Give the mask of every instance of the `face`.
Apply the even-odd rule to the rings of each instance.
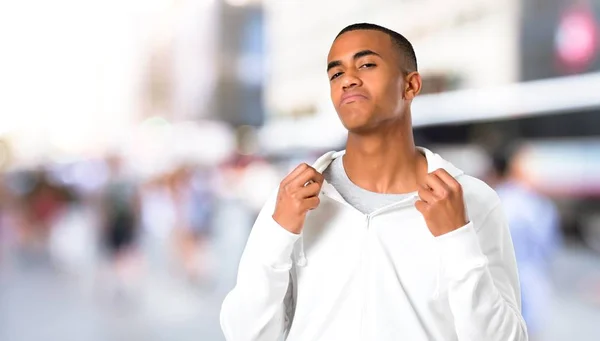
[[[409,109],[410,102],[418,92],[420,88],[420,78],[417,73],[405,74],[400,66],[400,57],[389,36],[385,33],[373,30],[357,30],[344,33],[335,40],[328,55],[328,73],[332,102],[343,124],[349,131],[358,133],[371,131],[381,126],[402,118]]]

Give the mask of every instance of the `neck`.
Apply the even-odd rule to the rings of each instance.
[[[343,162],[346,173],[353,183],[362,188],[374,192],[396,194],[413,192],[417,190],[417,185],[427,173],[427,162],[424,156],[415,147],[411,124],[409,118],[403,122],[387,125],[375,131],[364,134],[349,133],[346,148],[346,153],[343,158]]]

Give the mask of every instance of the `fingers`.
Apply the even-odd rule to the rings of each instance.
[[[320,191],[321,187],[321,185],[317,182],[312,182],[312,183],[298,190],[297,194],[298,196],[299,197],[303,199],[312,197],[318,195]]]
[[[422,185],[420,185],[418,190],[418,194],[421,200],[425,202],[426,203],[433,203],[436,199],[435,195],[429,187]]]
[[[287,230],[294,233],[300,233],[302,229],[306,215],[308,211],[317,208],[320,203],[318,195],[324,180],[323,175],[318,172],[313,168],[304,163],[297,167],[287,176],[281,182],[273,215],[273,219],[281,226]]]
[[[422,200],[418,200],[415,202],[415,206],[418,211],[423,214],[427,211],[428,207],[428,204]]]
[[[284,178],[281,182],[282,187],[286,186],[287,185],[293,181],[298,175],[308,169],[309,167],[306,163],[302,163],[299,165]]]
[[[313,168],[307,165],[307,168],[296,176],[289,184],[293,188],[297,188],[304,187],[307,182],[311,181],[319,184],[319,186],[323,184],[324,179],[323,175],[318,172]]]
[[[424,185],[428,186],[435,197],[439,199],[443,198],[448,195],[449,190],[448,186],[434,173],[430,173],[425,177],[425,181]]]
[[[314,196],[303,200],[302,205],[302,209],[306,211],[307,210],[312,210],[318,207],[320,203],[320,200],[318,196]]]
[[[463,189],[459,182],[446,171],[447,170],[441,169],[436,170],[432,173],[435,174],[446,186],[448,188],[452,191],[459,192]]]
[[[423,183],[419,185],[418,194],[421,200],[420,201],[417,208],[421,207],[424,211],[429,206],[438,201],[447,199],[455,194],[461,195],[462,187],[454,178],[443,169],[440,169],[428,174],[425,178]],[[414,206],[417,206],[416,202]]]

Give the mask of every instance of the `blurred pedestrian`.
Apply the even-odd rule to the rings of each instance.
[[[140,261],[137,246],[140,209],[138,189],[135,180],[126,175],[120,156],[110,156],[107,161],[110,171],[110,175],[102,199],[102,214],[104,218],[102,233],[104,246],[107,253],[112,275],[116,278],[115,289],[115,294],[127,294],[139,270]]]
[[[527,324],[531,340],[537,340],[542,331],[542,326],[548,323],[546,314],[549,310],[551,291],[550,269],[555,255],[561,244],[560,223],[559,214],[553,202],[534,189],[528,180],[526,171],[527,151],[526,147],[516,145],[494,154],[492,162],[493,168],[492,181],[501,200],[508,219],[516,255],[521,286],[523,315]]]
[[[179,259],[187,279],[194,283],[198,283],[207,279],[208,271],[208,241],[212,225],[212,217],[214,209],[214,196],[211,185],[208,170],[200,171],[189,165],[181,165],[171,175],[170,185],[176,216],[176,242]]]

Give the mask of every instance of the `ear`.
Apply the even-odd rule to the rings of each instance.
[[[415,98],[420,92],[422,87],[422,79],[419,73],[415,71],[415,72],[408,73],[405,77],[405,81],[404,98],[407,100],[411,100]]]

